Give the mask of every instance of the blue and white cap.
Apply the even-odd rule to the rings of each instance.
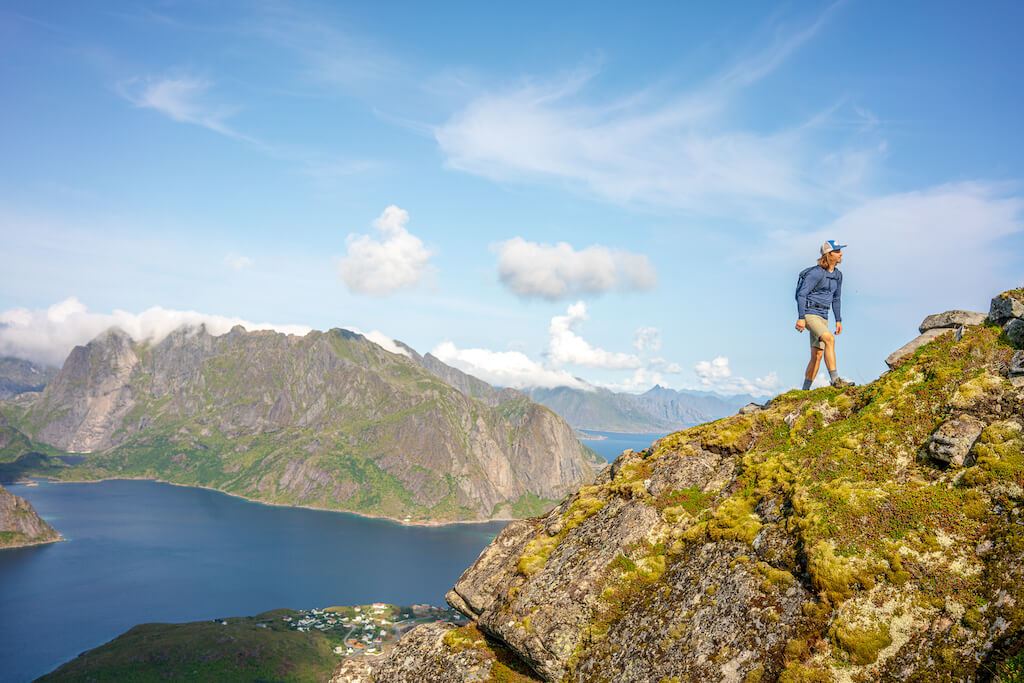
[[[820,248],[822,256],[833,251],[838,251],[844,248],[849,245],[838,244],[835,240],[830,240],[823,243]]]

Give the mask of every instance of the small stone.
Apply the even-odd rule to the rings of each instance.
[[[744,406],[739,410],[739,414],[746,415],[755,413],[763,410],[763,405],[752,402]]]
[[[1024,375],[1024,350],[1016,350],[1011,357],[1009,367],[1009,376],[1012,377]]]
[[[996,324],[1003,325],[1009,320],[1013,318],[1020,318],[1024,317],[1024,302],[1012,296],[1008,292],[994,297],[991,301],[989,315],[989,319]]]
[[[1007,323],[1003,328],[1007,338],[1015,347],[1024,348],[1024,318],[1014,318]]]
[[[952,310],[942,313],[927,316],[919,327],[919,332],[923,333],[931,329],[944,328],[956,328],[960,326],[976,325],[980,325],[984,323],[987,317],[985,313],[961,310]]]
[[[970,454],[971,449],[985,427],[984,423],[968,415],[963,415],[947,421],[940,426],[932,436],[928,444],[928,451],[933,459],[949,463],[953,467],[973,466],[974,458]]]
[[[976,546],[976,556],[982,556],[992,551],[993,547],[993,543],[989,540],[985,540],[980,543]]]
[[[563,527],[563,524],[560,518],[556,518],[549,522],[545,528],[545,531],[549,537],[553,537],[558,535],[561,531]]]

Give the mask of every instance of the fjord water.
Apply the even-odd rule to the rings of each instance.
[[[648,448],[652,443],[666,434],[662,433],[625,433],[588,430],[578,430],[585,435],[596,437],[595,439],[582,439],[583,443],[604,457],[607,461],[611,462],[626,449],[632,449],[638,451]]]
[[[28,681],[141,623],[194,621],[229,616],[248,616],[279,607],[304,608],[383,602],[406,605],[416,603],[443,605],[445,593],[505,523],[413,527],[341,513],[261,505],[208,490],[144,481],[117,480],[85,484],[10,485],[8,490],[31,501],[37,512],[69,540],[51,545],[0,551],[0,682]]]

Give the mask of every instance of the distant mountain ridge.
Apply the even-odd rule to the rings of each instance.
[[[56,374],[59,369],[38,364],[24,359],[12,357],[0,357],[0,400],[5,400],[29,392],[41,392],[45,386]]]
[[[658,385],[639,395],[612,392],[600,387],[590,391],[565,387],[528,389],[527,393],[533,400],[548,406],[575,428],[602,431],[645,433],[665,432],[692,426],[735,414],[740,407],[754,401],[750,395],[724,396],[708,392],[669,389]]]
[[[76,347],[38,400],[15,416],[16,426],[29,438],[66,452],[90,454],[83,463],[66,471],[65,478],[135,476],[209,487],[267,502],[345,510],[412,521],[434,522],[519,517],[539,512],[591,477],[598,456],[577,441],[573,431],[559,416],[517,391],[498,391],[431,358],[396,355],[355,333],[339,329],[298,336],[239,328],[215,337],[201,327],[178,329],[158,343],[136,341],[115,327],[83,346]],[[439,379],[442,372],[462,384],[463,392]]]

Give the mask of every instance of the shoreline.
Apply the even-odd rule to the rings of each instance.
[[[15,545],[0,547],[0,552],[4,552],[3,551],[50,544],[64,542],[69,540],[58,533],[58,538]]]
[[[327,507],[307,505],[299,505],[269,502],[222,490],[217,488],[195,484],[182,484],[151,477],[116,476],[93,479],[58,479],[40,476],[34,479],[43,479],[50,483],[57,484],[82,484],[99,483],[107,481],[152,481],[178,487],[204,489],[247,501],[256,504],[275,507],[296,508],[314,510],[351,515],[366,519],[373,519],[410,527],[437,527],[472,524],[488,524],[494,522],[502,522],[507,523],[526,518],[518,517],[497,517],[485,520],[463,520],[443,521],[431,520],[407,521],[383,515],[377,515]]]

